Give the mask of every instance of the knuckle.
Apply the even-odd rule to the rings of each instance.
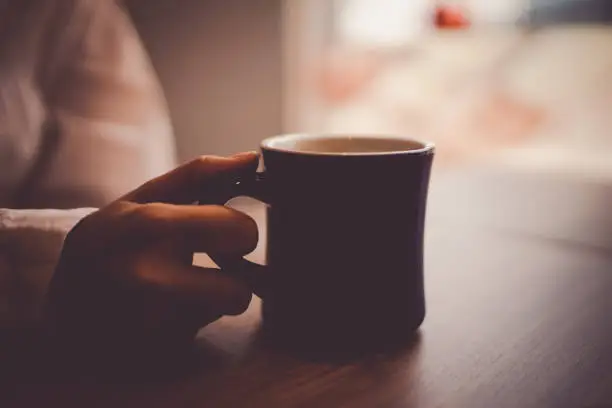
[[[209,155],[201,156],[194,160],[193,165],[194,172],[201,174],[209,174],[214,172],[217,168],[220,160],[223,160],[223,158],[219,156]]]
[[[158,282],[153,278],[154,276],[151,272],[152,268],[151,261],[145,256],[140,256],[132,260],[126,270],[127,271],[122,278],[129,281],[135,282],[142,287],[149,288],[153,286],[157,286]]]
[[[220,157],[216,156],[209,155],[205,155],[199,157],[195,159],[187,165],[187,174],[190,181],[193,185],[202,182],[217,173],[218,171]]]
[[[124,226],[131,231],[137,231],[144,232],[155,226],[157,229],[166,218],[167,210],[166,205],[162,203],[150,203],[134,206],[127,209],[123,213]]]
[[[192,168],[197,172],[204,170],[205,170],[211,167],[211,156],[199,156],[199,157],[195,159],[192,163]]]
[[[165,217],[164,216],[166,213],[166,205],[161,203],[149,203],[138,206],[135,210],[135,215],[137,219],[142,220],[158,220]]]

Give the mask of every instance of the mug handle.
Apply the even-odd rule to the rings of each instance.
[[[265,172],[261,171],[245,176],[221,179],[208,185],[203,194],[204,199],[198,201],[198,205],[224,205],[232,199],[241,196],[253,198],[269,206],[268,193],[265,180]],[[264,298],[269,286],[267,279],[266,266],[249,261],[242,257],[232,257],[209,254],[210,258],[218,265],[222,272],[235,276],[247,283],[251,288],[255,294],[261,298]]]

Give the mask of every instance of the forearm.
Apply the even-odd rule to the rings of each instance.
[[[90,208],[68,210],[22,210],[0,209],[0,327],[16,327],[37,325],[48,285],[53,273],[62,249],[65,237],[78,221],[96,209]]]

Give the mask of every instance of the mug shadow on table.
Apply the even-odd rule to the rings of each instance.
[[[417,354],[421,341],[421,334],[417,330],[412,337],[402,342],[390,343],[386,346],[370,352],[348,345],[341,350],[314,350],[309,346],[307,337],[300,342],[284,343],[261,327],[253,333],[247,348],[238,355],[223,349],[202,337],[198,337],[192,344],[181,349],[166,350],[162,353],[124,356],[105,350],[103,345],[72,354],[70,350],[61,351],[42,342],[37,333],[25,331],[4,333],[0,351],[0,376],[2,387],[23,386],[29,384],[77,384],[98,383],[137,386],[149,386],[156,383],[166,384],[194,377],[208,377],[232,367],[249,365],[262,366],[280,359],[296,366],[307,364],[337,366],[356,364],[382,358],[391,360],[409,355]]]
[[[375,356],[392,356],[397,353],[402,354],[408,351],[415,351],[420,346],[421,334],[418,330],[406,338],[395,340],[377,338],[379,334],[375,332],[371,333],[365,329],[358,342],[338,344],[330,343],[330,348],[323,345],[317,345],[307,336],[288,339],[279,336],[269,329],[262,325],[256,333],[255,344],[262,350],[272,353],[282,353],[303,361],[314,363],[339,364],[351,364]],[[377,343],[376,347],[369,346]]]
[[[288,407],[300,400],[308,406],[320,406],[327,399],[345,395],[350,401],[350,406],[371,406],[372,398],[391,398],[398,395],[417,399],[419,381],[421,336],[418,332],[413,339],[402,347],[393,347],[377,353],[355,356],[296,352],[279,348],[266,340],[264,334],[257,329],[246,346],[237,352],[222,347],[203,337],[198,337],[189,350],[152,357],[149,361],[123,360],[115,356],[105,365],[93,364],[105,359],[101,350],[91,349],[90,354],[100,358],[75,360],[45,348],[34,335],[26,339],[22,336],[9,348],[3,347],[0,356],[0,406],[9,408],[43,406],[51,401],[56,406],[70,407],[101,406],[129,407],[134,406],[202,406],[203,401],[208,406],[278,406],[279,401]]]

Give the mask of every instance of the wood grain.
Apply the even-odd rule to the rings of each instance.
[[[233,318],[225,318],[201,331],[197,339],[198,349],[191,370],[162,380],[147,380],[144,376],[127,380],[92,380],[82,376],[32,375],[6,381],[5,395],[10,397],[2,407],[52,406],[75,407],[436,407],[580,408],[612,406],[612,333],[609,316],[612,309],[612,252],[577,242],[530,234],[524,229],[478,222],[468,223],[444,216],[439,209],[456,201],[444,193],[456,195],[456,190],[441,188],[432,192],[432,206],[426,243],[426,282],[428,314],[420,332],[413,343],[400,350],[343,362],[309,360],[266,345],[259,334],[259,300],[255,299],[246,314]],[[508,225],[518,220],[522,210],[507,199]],[[38,358],[24,360],[22,371],[41,371]],[[509,196],[528,193],[527,183],[506,191]],[[550,180],[531,186],[539,190],[552,187]],[[589,234],[578,224],[572,225],[579,237]],[[542,202],[534,210],[546,215],[545,207],[554,204]],[[474,201],[472,221],[477,219],[479,201]],[[606,187],[581,185],[579,191]],[[590,214],[603,220],[608,217],[604,212]],[[251,258],[261,260],[260,247]],[[564,211],[573,211],[569,203]],[[251,213],[259,218],[258,209]]]

